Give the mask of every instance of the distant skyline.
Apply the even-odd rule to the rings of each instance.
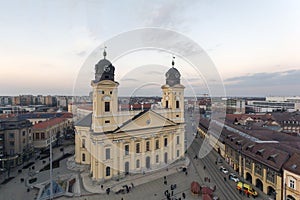
[[[82,66],[87,58],[101,43],[118,34],[135,29],[146,27],[156,27],[170,29],[185,35],[199,44],[208,54],[218,70],[224,83],[227,96],[252,96],[287,95],[291,96],[300,95],[299,89],[300,81],[300,36],[300,1],[296,0],[283,1],[279,0],[218,1],[214,0],[206,1],[124,1],[120,2],[102,1],[20,1],[0,1],[0,24],[1,28],[0,37],[0,52],[1,56],[0,65],[1,74],[0,85],[0,95],[40,94],[45,95],[72,95],[73,87]],[[144,64],[165,66],[163,70],[167,70],[170,66],[171,58],[166,54],[161,57],[151,51],[149,56],[142,56],[145,62],[141,62],[141,55],[133,54],[112,64],[116,65],[116,81],[122,80],[125,73],[124,69],[129,66],[140,67]],[[82,95],[88,95],[91,89],[90,82],[86,82],[87,89],[83,90]],[[178,59],[177,64],[182,67],[182,74],[189,74],[185,71],[185,63]],[[195,93],[199,94],[206,93],[204,88],[199,87]],[[94,65],[92,65],[88,76],[93,79]],[[161,83],[165,83],[162,70]],[[153,95],[157,95],[157,90],[153,91]],[[108,46],[108,60],[110,50]],[[155,87],[159,87],[158,81]]]

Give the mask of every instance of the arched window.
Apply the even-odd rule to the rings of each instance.
[[[82,155],[82,162],[85,162],[86,157],[84,152]]]
[[[179,106],[179,101],[177,99],[176,103],[176,107],[178,110]]]
[[[110,176],[110,167],[106,167],[106,176]]]
[[[82,139],[82,148],[85,148],[85,139]]]
[[[168,154],[169,153],[165,152],[164,157],[164,161],[167,165],[168,159]]]
[[[136,168],[140,168],[140,160],[138,158],[136,161]]]
[[[168,143],[168,138],[164,138],[164,146],[167,147]]]

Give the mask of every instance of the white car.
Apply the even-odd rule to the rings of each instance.
[[[228,174],[229,173],[227,169],[222,166],[220,166],[220,171],[224,173],[224,174]]]
[[[233,173],[230,173],[229,176],[229,180],[233,180],[235,182],[239,182],[239,178]]]

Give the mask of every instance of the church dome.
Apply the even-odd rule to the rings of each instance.
[[[93,82],[98,82],[104,80],[110,80],[114,81],[114,74],[115,68],[110,61],[106,59],[106,55],[107,55],[106,51],[104,50],[103,54],[104,58],[99,61],[95,66],[95,81]]]
[[[181,75],[179,71],[174,67],[174,59],[172,62],[172,68],[171,68],[167,71],[165,75],[166,77],[166,84],[170,86],[173,86],[177,84],[180,84],[180,79]]]

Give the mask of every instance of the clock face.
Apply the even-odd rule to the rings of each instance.
[[[176,72],[175,75],[176,78],[179,78],[180,74],[179,76],[179,73]]]
[[[169,78],[169,73],[167,73],[166,76],[166,78]]]
[[[105,67],[104,65],[104,70],[105,72],[109,72],[110,70],[110,68],[107,64]]]
[[[170,97],[166,96],[166,100],[170,99],[168,98]]]
[[[104,96],[103,99],[105,101],[110,101],[111,100],[110,96]]]

